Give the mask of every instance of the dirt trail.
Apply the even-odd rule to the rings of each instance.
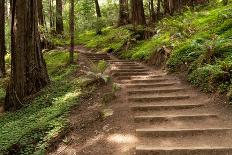
[[[134,154],[139,155],[232,155],[232,132],[231,107],[226,105],[223,101],[214,96],[209,96],[190,87],[175,76],[171,75],[167,75],[165,71],[152,69],[139,63],[123,60],[118,60],[105,54],[91,54],[89,53],[85,56],[93,61],[106,60],[111,64],[111,73],[114,82],[121,86],[121,90],[118,92],[116,100],[112,101],[108,106],[115,113],[103,121],[94,122],[90,125],[81,131],[77,130],[68,135],[66,139],[72,139],[70,143],[66,144],[62,142],[55,151],[49,154],[74,155],[72,154],[85,155],[130,155]],[[74,114],[79,111],[73,111],[74,115],[80,117],[83,115]]]

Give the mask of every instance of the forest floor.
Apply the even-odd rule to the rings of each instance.
[[[125,155],[140,154],[142,155],[159,153],[157,154],[199,155],[228,155],[232,153],[232,143],[231,139],[232,135],[232,121],[231,117],[232,113],[232,108],[222,96],[215,94],[206,94],[197,89],[192,87],[178,75],[168,75],[165,70],[157,70],[137,62],[122,60],[112,59],[103,54],[86,54],[85,56],[93,61],[98,61],[102,59],[107,59],[111,65],[110,71],[113,81],[109,84],[98,88],[96,92],[85,100],[76,108],[72,109],[69,118],[71,123],[72,129],[64,138],[51,147],[49,155],[71,155],[75,154],[82,155]],[[116,97],[110,98],[106,104],[102,105],[102,99],[110,92],[115,85],[121,89],[115,92]],[[83,52],[84,48],[78,49]]]

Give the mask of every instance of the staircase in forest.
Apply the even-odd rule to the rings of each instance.
[[[209,105],[209,98],[204,95],[199,95],[199,93],[181,83],[179,79],[175,77],[166,74],[162,71],[153,70],[141,64],[125,60],[113,60],[106,54],[88,54],[87,57],[94,61],[105,59],[111,64],[112,71],[112,75],[115,81],[125,86],[127,90],[126,96],[128,100],[128,105],[134,113],[134,121],[136,125],[136,135],[140,138],[135,150],[137,155],[232,155],[232,130],[231,121],[226,121],[213,105]]]

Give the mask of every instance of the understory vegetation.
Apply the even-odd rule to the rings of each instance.
[[[172,72],[187,71],[188,79],[193,85],[201,87],[206,92],[218,91],[221,93],[228,93],[229,98],[232,94],[230,92],[232,87],[231,83],[232,63],[232,14],[232,3],[226,6],[218,5],[201,6],[197,7],[193,10],[187,9],[183,14],[162,19],[155,28],[149,28],[154,30],[155,34],[151,38],[146,40],[142,39],[136,39],[141,37],[139,33],[138,33],[140,29],[149,29],[147,28],[127,26],[118,28],[112,27],[105,28],[102,35],[95,35],[93,31],[87,31],[81,34],[76,42],[80,44],[83,44],[90,48],[102,49],[100,51],[112,51],[123,58],[141,61],[149,61],[154,53],[155,53],[164,47],[172,51],[166,64],[169,71]]]
[[[82,94],[80,78],[77,77],[78,66],[74,64],[75,65],[67,65],[68,52],[62,51],[53,51],[45,53],[45,57],[47,64],[48,71],[51,78],[51,84],[38,94],[40,95],[34,99],[32,104],[26,105],[21,109],[15,112],[8,112],[1,116],[0,127],[0,154],[26,154],[30,155],[34,153],[35,154],[45,154],[46,147],[48,146],[50,140],[54,138],[67,127],[67,120],[66,115],[72,106],[77,105],[80,97]],[[1,95],[5,93],[2,89]]]

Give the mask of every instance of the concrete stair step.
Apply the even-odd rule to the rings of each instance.
[[[176,137],[188,135],[208,134],[219,133],[223,132],[232,131],[232,128],[229,128],[220,127],[216,128],[200,128],[182,129],[173,129],[167,128],[169,129],[160,129],[146,128],[136,129],[136,133],[138,136],[149,137],[153,136],[158,137]]]
[[[145,146],[141,145],[136,147],[136,155],[231,155],[232,153],[232,147],[212,147],[208,146],[204,147],[163,147],[149,146]]]
[[[178,96],[145,96],[133,97],[129,97],[128,100],[130,102],[152,102],[159,101],[174,100],[183,100],[188,99],[191,97],[188,95],[180,95]]]
[[[173,110],[188,109],[199,107],[204,106],[204,104],[183,104],[169,105],[165,105],[161,104],[163,105],[145,104],[147,105],[136,105],[130,106],[132,110],[136,111],[140,110],[139,111],[157,110]]]

